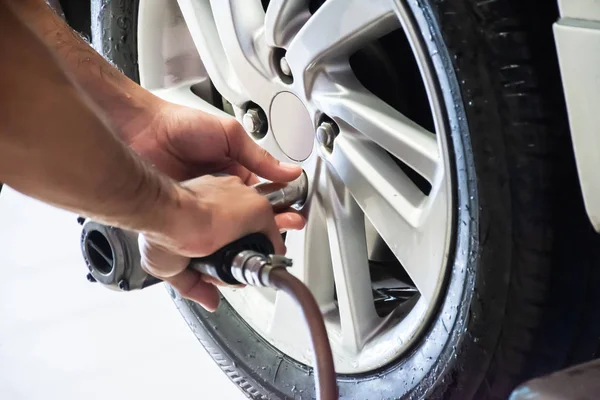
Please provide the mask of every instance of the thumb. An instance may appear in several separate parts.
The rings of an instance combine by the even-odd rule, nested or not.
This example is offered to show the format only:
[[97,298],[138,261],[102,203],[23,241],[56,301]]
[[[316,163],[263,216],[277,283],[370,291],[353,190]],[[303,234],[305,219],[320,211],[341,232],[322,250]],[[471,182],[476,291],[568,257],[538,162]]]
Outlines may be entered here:
[[288,182],[297,178],[302,172],[301,167],[293,164],[282,163],[265,150],[256,144],[247,134],[243,128],[237,121],[232,119],[231,121],[222,121],[223,127],[228,139],[230,156],[256,175],[275,182]]

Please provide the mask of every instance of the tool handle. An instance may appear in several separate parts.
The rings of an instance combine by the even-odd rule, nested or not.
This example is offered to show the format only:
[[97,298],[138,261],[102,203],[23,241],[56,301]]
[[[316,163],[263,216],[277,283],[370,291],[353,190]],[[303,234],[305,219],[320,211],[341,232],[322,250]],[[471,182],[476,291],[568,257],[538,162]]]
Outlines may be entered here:
[[[262,233],[252,233],[230,243],[208,256],[191,259],[187,267],[194,270],[217,279],[228,285],[238,285],[241,283],[231,274],[231,270],[227,267],[231,265],[235,256],[241,252],[246,250],[250,250],[269,255],[274,253],[274,248],[272,243],[268,237]],[[162,282],[161,280],[148,274],[148,278],[145,282],[143,288]]]
[[274,253],[274,248],[272,243],[268,237],[262,233],[252,233],[241,238],[225,246],[208,256],[199,258],[193,258],[187,267],[210,276],[230,285],[237,285],[241,283],[233,277],[228,267],[232,264],[234,257],[241,252],[246,250],[250,250],[269,255]]
[[[160,281],[148,275],[141,267],[137,236],[136,233],[100,224],[90,220],[80,220],[83,224],[80,246],[89,272],[87,279],[92,282],[98,282],[105,286],[114,290],[128,291],[142,289]],[[246,250],[251,250],[268,255],[273,253],[273,247],[268,238],[260,234],[252,234],[235,241],[209,256],[192,260],[189,267],[220,280],[227,284],[240,284],[237,280],[226,271],[223,266],[230,264],[234,255]],[[269,182],[255,185],[257,192],[266,197],[276,212],[282,211],[292,206],[302,206],[307,199],[309,182],[304,172],[295,180],[288,183],[277,183]]]

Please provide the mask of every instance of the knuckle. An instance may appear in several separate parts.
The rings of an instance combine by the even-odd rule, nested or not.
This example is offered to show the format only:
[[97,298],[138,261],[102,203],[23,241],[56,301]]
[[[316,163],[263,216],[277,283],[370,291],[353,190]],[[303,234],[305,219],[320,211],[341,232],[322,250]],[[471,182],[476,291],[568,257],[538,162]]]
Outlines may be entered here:
[[275,216],[271,206],[267,201],[266,203],[262,203],[259,210],[262,217],[261,217],[263,221],[263,226],[270,228],[276,226],[275,221]]
[[232,118],[226,118],[221,120],[221,124],[226,135],[232,147],[239,145],[240,141],[244,139],[243,131],[243,127],[241,125],[236,119]]
[[243,180],[238,176],[232,176],[232,181],[233,183],[245,186]]
[[141,267],[143,271],[153,276],[159,277],[160,279],[160,273],[157,271],[155,267],[149,264],[147,260],[143,259],[142,259],[141,263]]
[[233,185],[234,184],[242,184],[243,182],[241,178],[238,176],[233,175],[222,178],[226,181],[226,182]]
[[177,285],[177,287],[176,288],[179,293],[181,297],[188,299],[190,295],[192,286],[187,285]]
[[221,119],[221,123],[226,131],[230,132],[231,136],[232,135],[238,136],[240,134],[242,126],[240,124],[236,119],[231,117],[226,117],[228,118],[223,118]]
[[271,205],[269,201],[264,197],[259,195],[257,202],[260,210],[271,214],[273,213]]
[[261,156],[263,160],[264,161],[270,163],[279,163],[279,161],[270,154],[266,149],[262,148],[261,149]]

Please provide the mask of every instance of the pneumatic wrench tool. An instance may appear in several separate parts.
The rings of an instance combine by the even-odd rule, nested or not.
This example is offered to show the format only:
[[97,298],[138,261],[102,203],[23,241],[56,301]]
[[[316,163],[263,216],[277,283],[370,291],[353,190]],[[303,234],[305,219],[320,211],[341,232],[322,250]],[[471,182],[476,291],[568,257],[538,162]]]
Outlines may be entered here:
[[[321,312],[312,294],[304,284],[286,270],[292,265],[292,260],[282,256],[274,255],[273,245],[263,233],[253,233],[230,243],[209,256],[192,259],[188,267],[214,278],[228,285],[243,285],[269,287],[283,291],[292,297],[301,309],[310,333],[314,355],[316,388],[319,399],[324,400],[338,399],[336,378],[330,345]],[[89,271],[88,280],[99,283],[108,288],[120,291],[140,290],[160,282],[160,280],[146,273],[141,267],[137,233],[105,225],[89,220],[84,220],[81,238],[81,249]],[[308,190],[308,180],[304,172],[298,179],[288,183],[263,183],[255,186],[256,190],[267,198],[276,212],[284,210],[292,206],[302,206],[307,198]]]

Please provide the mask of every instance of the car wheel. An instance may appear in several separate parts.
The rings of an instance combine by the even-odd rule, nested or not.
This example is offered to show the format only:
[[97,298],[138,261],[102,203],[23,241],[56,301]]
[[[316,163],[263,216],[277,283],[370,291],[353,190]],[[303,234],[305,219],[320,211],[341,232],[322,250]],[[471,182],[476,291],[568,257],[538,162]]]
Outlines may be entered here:
[[[127,74],[164,99],[222,115],[235,115],[259,144],[280,159],[302,165],[310,179],[310,199],[303,210],[309,218],[306,230],[286,234],[287,250],[296,263],[290,270],[308,285],[322,308],[334,354],[341,399],[449,398],[456,399],[501,399],[523,380],[595,356],[599,331],[595,292],[598,240],[585,217],[578,187],[551,30],[558,6],[520,0],[470,1],[314,0],[142,0],[93,3],[93,44]],[[266,289],[222,289],[224,301],[213,314],[171,292],[175,302],[202,344],[231,379],[252,398],[314,398],[311,353],[299,313],[286,297]]]

